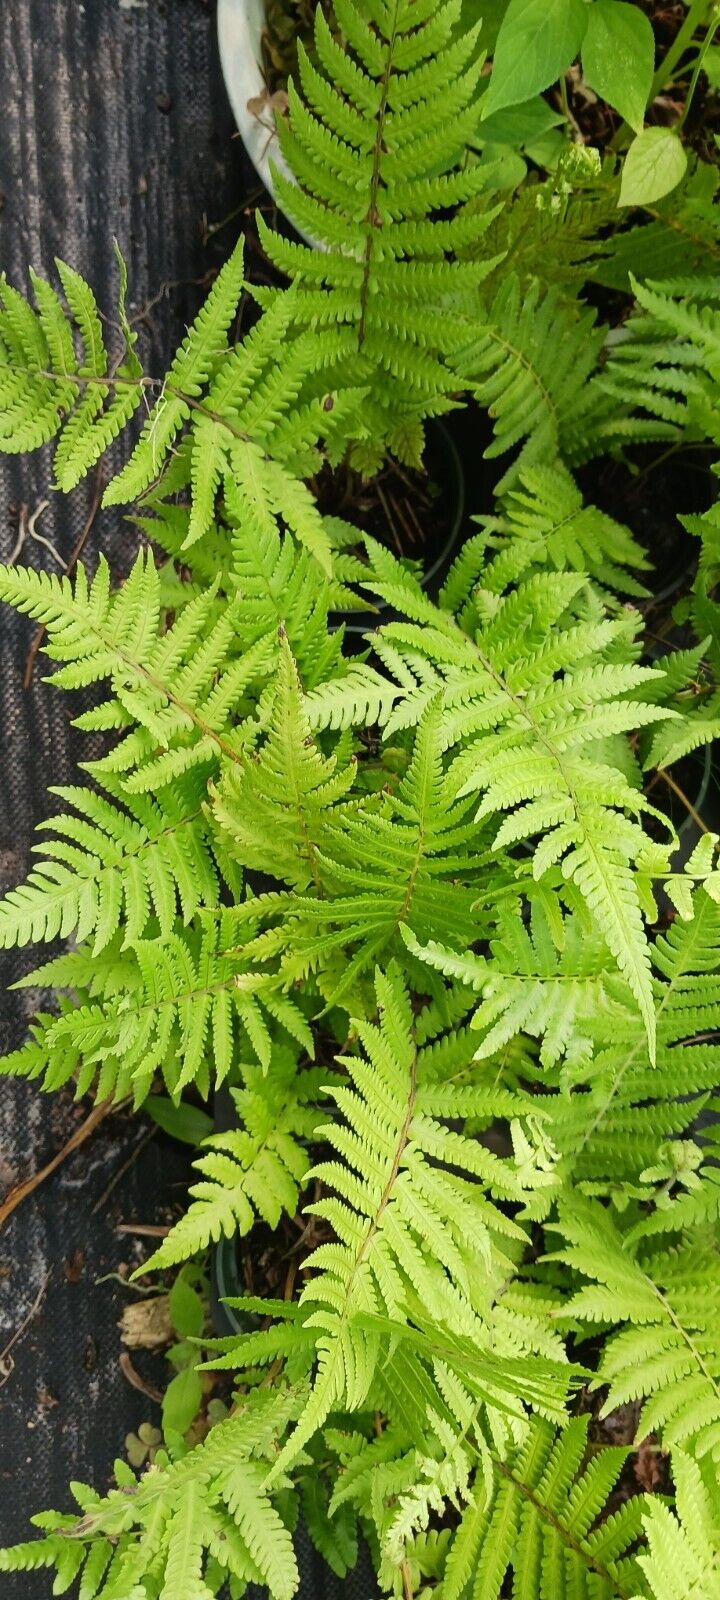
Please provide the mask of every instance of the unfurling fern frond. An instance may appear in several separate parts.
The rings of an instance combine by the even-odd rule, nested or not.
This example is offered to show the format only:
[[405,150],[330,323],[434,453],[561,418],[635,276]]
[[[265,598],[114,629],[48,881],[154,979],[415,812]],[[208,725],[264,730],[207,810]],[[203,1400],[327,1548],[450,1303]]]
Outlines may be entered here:
[[[293,326],[316,336],[315,368],[327,371],[329,388],[337,382],[336,374],[368,391],[354,431],[356,464],[372,470],[387,446],[404,460],[419,463],[422,447],[422,418],[448,409],[459,382],[446,359],[466,341],[478,285],[495,262],[455,259],[461,248],[479,242],[492,214],[468,204],[486,185],[481,163],[464,163],[465,147],[479,120],[478,86],[483,62],[476,49],[478,28],[457,35],[461,1],[399,0],[373,7],[370,16],[356,0],[336,0],[339,39],[331,30],[321,8],[316,12],[314,57],[299,49],[301,94],[290,85],[288,120],[278,122],[280,146],[297,184],[277,172],[274,179],[282,206],[297,226],[323,245],[321,252],[283,239],[258,222],[270,258],[294,281]],[[275,293],[263,291],[257,295],[266,304]]]
[[275,1600],[291,1600],[300,1579],[290,1533],[265,1486],[269,1460],[295,1408],[294,1396],[255,1392],[241,1411],[214,1428],[205,1441],[173,1461],[163,1452],[139,1479],[123,1461],[116,1462],[116,1485],[104,1498],[81,1483],[72,1488],[80,1514],[45,1513],[34,1519],[44,1531],[39,1539],[0,1552],[0,1572],[26,1572],[55,1567],[64,1589],[81,1573],[83,1600],[145,1600],[152,1593],[176,1600],[212,1600],[227,1579],[234,1585],[267,1584]]

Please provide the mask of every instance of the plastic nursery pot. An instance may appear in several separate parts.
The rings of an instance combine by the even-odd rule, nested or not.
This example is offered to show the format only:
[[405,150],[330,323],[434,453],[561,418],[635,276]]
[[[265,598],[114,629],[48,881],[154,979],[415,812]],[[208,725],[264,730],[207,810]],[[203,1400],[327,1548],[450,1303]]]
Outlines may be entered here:
[[[266,21],[264,0],[218,0],[217,23],[220,60],[228,97],[242,142],[259,177],[271,196],[275,198],[272,164],[292,181],[292,175],[280,151],[275,122],[275,115],[268,91],[263,64],[262,39]],[[315,242],[297,229],[310,245]]]
[[[427,424],[427,445],[426,456],[429,480],[437,487],[437,513],[440,526],[436,533],[434,529],[422,552],[423,568],[422,587],[432,599],[436,597],[456,554],[459,545],[465,510],[465,476],[461,457],[450,431],[444,422],[434,419]],[[374,609],[334,614],[330,627],[344,625],[346,646],[350,653],[366,648],[364,635],[394,618],[395,613],[379,601]]]

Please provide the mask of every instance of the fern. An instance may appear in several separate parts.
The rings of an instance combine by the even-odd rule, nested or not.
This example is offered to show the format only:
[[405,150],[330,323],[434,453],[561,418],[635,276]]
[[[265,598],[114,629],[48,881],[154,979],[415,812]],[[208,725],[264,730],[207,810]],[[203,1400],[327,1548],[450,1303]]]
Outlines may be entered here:
[[[138,1106],[149,1093],[155,1073],[161,1073],[171,1095],[177,1099],[185,1086],[197,1079],[203,1093],[209,1092],[211,1067],[218,1084],[230,1073],[238,1031],[265,1068],[270,1065],[272,1050],[270,1024],[277,1021],[312,1054],[313,1040],[305,1018],[295,1001],[283,994],[273,976],[247,976],[235,947],[235,925],[222,914],[188,930],[177,927],[168,937],[149,937],[135,941],[123,957],[117,940],[107,946],[102,962],[88,949],[55,959],[28,975],[19,985],[70,990],[77,1002],[43,1024],[42,1037],[47,1089],[55,1089],[75,1076],[79,1096],[93,1087],[97,1099],[132,1097]],[[36,1040],[3,1061],[3,1070],[14,1075],[36,1076]]]
[[[584,463],[645,444],[717,446],[720,363],[715,172],[697,160],[678,194],[629,217],[616,209],[623,155],[561,145],[560,118],[536,99],[481,123],[484,62],[459,0],[335,0],[334,22],[321,7],[278,133],[289,177],[276,175],[279,202],[319,250],[259,229],[289,288],[247,286],[238,244],[162,378],[144,372],[125,305],[128,280],[120,257],[117,351],[85,280],[58,263],[59,289],[33,274],[32,301],[0,284],[0,450],[20,451],[55,442],[55,481],[70,489],[126,430],[136,442],[104,503],[130,503],[147,548],[117,590],[104,562],[61,579],[12,565],[0,569],[0,598],[39,624],[56,686],[99,690],[76,724],[104,738],[86,785],[62,788],[27,879],[0,903],[0,946],[66,940],[19,987],[50,994],[1,1072],[136,1107],[162,1088],[165,1123],[209,1127],[201,1102],[227,1082],[237,1124],[203,1141],[186,1211],[141,1270],[165,1273],[217,1243],[296,1227],[284,1298],[236,1297],[240,1334],[208,1341],[195,1319],[172,1356],[194,1393],[210,1393],[191,1360],[228,1375],[228,1415],[209,1404],[183,1443],[166,1418],[168,1446],[140,1478],[118,1463],[109,1495],[75,1486],[79,1515],[41,1514],[36,1541],[0,1553],[0,1571],[54,1570],[57,1593],[78,1584],[80,1600],[237,1600],[249,1585],[290,1600],[299,1578],[290,1534],[301,1512],[317,1549],[344,1582],[364,1534],[383,1589],[397,1600],[664,1600],[718,1592],[717,1498],[708,1463],[720,1456],[720,1356],[718,1341],[720,874],[714,833],[691,845],[652,798],[684,785],[669,769],[719,732],[718,506],[685,523],[701,542],[697,578],[670,618],[644,606],[652,552],[606,512],[601,468],[589,501]],[[466,403],[489,416],[501,479],[433,601],[411,564],[321,506],[332,473],[422,463],[425,420]],[[677,1499],[637,1493],[630,1449],[606,1446],[604,1429],[626,1427],[628,1409],[670,1458]],[[383,624],[346,654],[343,620],[371,603],[382,605]],[[513,139],[552,174],[520,180]],[[247,289],[261,312],[240,338],[235,313]],[[597,23],[629,26],[625,8],[607,0]],[[552,127],[553,148],[527,144],[528,126]],[[527,40],[529,62],[561,24]]]
[[[123,259],[117,251],[120,270],[119,320],[125,341],[124,356],[113,366],[112,375],[97,304],[90,288],[74,270],[59,260],[56,264],[69,311],[65,312],[53,286],[33,273],[31,277],[36,307],[34,311],[22,295],[4,280],[0,288],[0,449],[12,453],[34,450],[64,430],[54,461],[58,486],[66,492],[75,486],[123,429],[142,401],[144,386],[135,349],[136,335],[131,331],[125,314],[126,274]],[[75,353],[74,332],[81,344],[81,360]]]
[[[392,1324],[401,1323],[416,1300],[433,1320],[466,1334],[468,1344],[488,1346],[475,1306],[474,1278],[505,1238],[519,1237],[517,1227],[495,1204],[495,1197],[520,1200],[524,1189],[520,1176],[476,1143],[442,1125],[457,1112],[469,1114],[471,1097],[426,1082],[423,1052],[416,1049],[408,996],[395,969],[376,977],[380,1025],[356,1023],[367,1058],[341,1057],[352,1086],[330,1091],[346,1121],[320,1129],[330,1146],[331,1158],[310,1172],[335,1192],[307,1209],[331,1223],[337,1242],[317,1247],[306,1265],[312,1274],[299,1303],[309,1311],[308,1325],[317,1329],[317,1371],[312,1393],[296,1429],[280,1455],[271,1477],[285,1467],[334,1409],[360,1409],[368,1397],[381,1348],[381,1334],[372,1331],[372,1315],[382,1311]],[[487,1356],[486,1386],[502,1395],[502,1373]],[[371,1314],[370,1328],[365,1328],[361,1314]]]
[[649,1551],[640,1555],[639,1560],[657,1600],[685,1600],[685,1596],[693,1596],[695,1600],[714,1600],[720,1590],[719,1520],[716,1477],[681,1450],[673,1452],[673,1470],[677,1499],[677,1514],[658,1501],[648,1502],[644,1522]]
[[[563,877],[577,887],[635,997],[653,1050],[654,1020],[650,987],[650,966],[633,863],[647,843],[638,821],[649,803],[620,770],[593,756],[598,739],[674,715],[669,709],[649,706],[636,697],[656,671],[622,660],[622,641],[628,639],[629,618],[614,621],[581,604],[585,580],[570,574],[529,578],[516,592],[462,615],[462,623],[432,605],[386,552],[375,546],[373,591],[413,621],[387,624],[379,635],[377,651],[399,686],[395,705],[385,720],[386,736],[416,722],[432,699],[440,707],[444,745],[463,744],[450,769],[456,797],[482,794],[475,821],[507,813],[494,835],[494,849],[506,848],[543,831],[532,869],[539,882],[562,860]],[[342,680],[311,695],[310,715],[317,725],[338,718],[336,703],[345,690]]]
[[213,612],[217,583],[184,609],[172,629],[161,628],[158,575],[152,553],[140,554],[124,587],[111,593],[108,567],[102,558],[91,586],[79,566],[74,591],[68,578],[59,579],[24,568],[0,569],[0,597],[43,624],[47,632],[46,655],[62,664],[51,681],[68,690],[110,679],[112,698],[76,720],[82,729],[132,729],[109,754],[91,765],[94,773],[133,773],[125,782],[125,792],[146,792],[181,776],[195,766],[211,772],[223,752],[234,760],[242,743],[242,734],[229,725],[247,690],[269,675],[276,646],[267,638],[217,672],[231,651],[235,633],[233,607],[227,607],[218,619]]
[[303,705],[297,672],[283,631],[275,699],[267,737],[261,749],[246,749],[240,761],[229,768],[213,800],[213,817],[227,837],[229,850],[247,867],[270,873],[303,889],[312,880],[319,882],[320,868],[318,859],[327,825],[326,814],[335,815],[354,778],[354,765],[338,765],[336,757],[323,758],[313,743]]
[[[443,935],[463,949],[488,927],[497,898],[510,890],[511,874],[499,870],[494,881],[493,908],[483,903],[482,874],[491,858],[488,838],[473,822],[467,802],[456,800],[442,757],[443,729],[438,705],[430,705],[418,725],[411,761],[395,792],[348,805],[330,806],[338,786],[335,776],[328,776],[309,823],[306,819],[295,868],[296,876],[313,879],[307,894],[267,894],[239,915],[265,914],[268,931],[246,949],[247,960],[279,958],[278,972],[286,984],[313,974],[329,1003],[358,1001],[357,982],[382,958],[405,957],[404,928],[424,939]],[[305,748],[307,773],[320,770],[310,742]],[[237,831],[234,849],[242,846],[248,827]],[[291,794],[292,774],[284,768],[282,781]],[[239,859],[253,865],[246,849]],[[289,812],[296,827],[295,806]],[[278,854],[277,871],[284,866]]]
[[264,1075],[258,1068],[246,1068],[244,1088],[232,1091],[239,1122],[238,1128],[212,1136],[195,1164],[201,1179],[192,1187],[192,1204],[142,1271],[163,1268],[203,1251],[212,1240],[249,1233],[257,1215],[275,1228],[283,1212],[295,1214],[300,1187],[311,1165],[302,1144],[311,1138],[317,1119],[316,1103],[321,1097],[322,1068],[300,1071],[294,1052],[275,1044],[269,1068]]
[[640,1244],[639,1249],[625,1249],[607,1213],[578,1199],[563,1204],[559,1226],[567,1243],[559,1253],[560,1258],[592,1281],[572,1296],[562,1314],[571,1320],[608,1323],[621,1328],[608,1339],[599,1367],[596,1384],[609,1386],[604,1410],[610,1411],[630,1398],[646,1397],[638,1424],[638,1439],[658,1430],[667,1447],[694,1442],[701,1453],[720,1450],[720,1365],[716,1337],[718,1281],[717,1257],[713,1242],[696,1235],[691,1244],[659,1249]]
[[[356,463],[368,471],[376,466],[386,445],[405,461],[418,463],[422,447],[422,418],[448,409],[458,384],[448,359],[466,340],[477,288],[494,261],[453,260],[453,253],[479,241],[492,215],[469,205],[486,183],[481,164],[461,164],[465,145],[479,122],[478,85],[483,62],[476,49],[478,28],[457,34],[461,0],[446,0],[440,8],[422,0],[384,0],[367,11],[355,0],[336,0],[340,39],[331,31],[322,9],[316,11],[313,59],[299,47],[300,92],[290,85],[288,119],[278,121],[279,144],[297,184],[276,170],[274,178],[280,203],[296,225],[324,246],[321,252],[282,239],[259,220],[260,235],[272,261],[291,277],[297,291],[292,304],[293,328],[315,334],[315,367],[368,390],[355,430],[349,430]],[[262,304],[275,304],[274,293],[255,291]],[[441,124],[436,117],[438,102],[445,108]]]
[[578,1416],[559,1435],[543,1420],[535,1420],[521,1449],[507,1462],[495,1459],[493,1488],[489,1495],[481,1473],[449,1549],[443,1592],[447,1600],[457,1600],[467,1592],[480,1600],[499,1600],[507,1574],[512,1571],[514,1591],[519,1595],[551,1595],[559,1600],[600,1595],[624,1600],[647,1593],[633,1548],[641,1531],[642,1498],[631,1498],[608,1516],[605,1505],[618,1479],[628,1452],[607,1446],[588,1460],[588,1420]]
[[109,798],[77,785],[51,791],[74,808],[39,825],[59,836],[32,848],[43,858],[23,885],[0,902],[0,941],[4,947],[74,934],[82,942],[94,933],[93,954],[99,954],[116,933],[122,920],[125,947],[142,938],[152,917],[165,937],[173,932],[178,902],[185,924],[190,923],[201,905],[212,909],[218,902],[219,870],[202,809],[204,788],[191,776],[164,790],[159,797],[120,795],[118,785],[106,780]]
[[463,549],[463,562],[471,563],[485,589],[498,594],[538,570],[573,570],[589,574],[601,588],[639,597],[648,592],[633,574],[650,566],[646,556],[629,531],[593,506],[584,507],[582,497],[570,474],[559,464],[554,467],[528,467],[519,473],[517,486],[508,491],[495,516],[479,518],[484,533],[469,541]]
[[215,1428],[204,1443],[174,1461],[162,1455],[139,1481],[123,1462],[116,1463],[117,1486],[103,1498],[81,1484],[73,1488],[81,1516],[47,1513],[36,1519],[47,1531],[41,1539],[0,1552],[0,1571],[30,1571],[55,1564],[65,1586],[82,1572],[84,1600],[142,1600],[153,1591],[167,1600],[197,1600],[215,1595],[226,1577],[235,1583],[259,1582],[269,1585],[276,1600],[290,1600],[297,1586],[298,1570],[289,1533],[264,1486],[268,1457],[293,1408],[292,1397],[260,1394],[249,1409]]

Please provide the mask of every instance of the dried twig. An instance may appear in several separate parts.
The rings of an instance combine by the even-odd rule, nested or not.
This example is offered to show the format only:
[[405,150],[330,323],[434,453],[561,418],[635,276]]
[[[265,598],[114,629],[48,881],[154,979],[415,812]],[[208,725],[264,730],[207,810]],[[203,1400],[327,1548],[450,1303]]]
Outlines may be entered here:
[[165,1238],[171,1230],[169,1225],[135,1224],[126,1224],[122,1223],[117,1225],[115,1230],[117,1233],[152,1237]]
[[127,1351],[123,1351],[118,1358],[121,1371],[128,1382],[136,1389],[157,1403],[161,1403],[163,1398],[162,1392],[145,1381],[137,1371]]
[[0,1205],[0,1226],[1,1228],[17,1207],[48,1177],[61,1165],[63,1161],[91,1135],[111,1110],[119,1110],[127,1101],[114,1103],[109,1099],[96,1106],[93,1110],[74,1132],[59,1152],[40,1170],[13,1187]]

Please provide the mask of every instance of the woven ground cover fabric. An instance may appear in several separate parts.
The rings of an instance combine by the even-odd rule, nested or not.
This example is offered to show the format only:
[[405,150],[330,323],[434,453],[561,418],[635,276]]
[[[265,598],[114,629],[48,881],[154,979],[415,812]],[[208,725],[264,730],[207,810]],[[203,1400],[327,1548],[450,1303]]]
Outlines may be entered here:
[[[117,283],[113,234],[126,257],[146,369],[161,373],[203,297],[204,284],[222,261],[257,197],[257,181],[235,134],[217,59],[214,7],[201,0],[76,0],[6,0],[0,11],[3,132],[0,147],[0,267],[17,286],[25,286],[28,264],[48,275],[58,254],[87,277],[111,318]],[[114,1275],[144,1258],[153,1240],[118,1231],[118,1224],[164,1223],[178,1214],[189,1177],[189,1153],[125,1115],[113,1115],[15,1212],[0,1233],[0,1390],[0,1543],[28,1537],[28,1512],[50,1506],[69,1509],[67,1482],[74,1477],[105,1487],[127,1432],[159,1417],[157,1404],[129,1384],[121,1369],[118,1317],[130,1296]],[[47,786],[74,781],[76,760],[93,754],[91,742],[69,726],[79,703],[45,685],[40,656],[27,691],[22,683],[34,627],[4,608],[0,619],[0,891],[16,885],[28,870],[34,825],[56,808]],[[82,530],[93,498],[94,479],[69,498],[52,491],[50,452],[27,458],[0,457],[0,560],[9,560],[25,528],[21,561],[52,569],[54,553],[26,534],[39,505],[48,501],[33,525],[66,562]],[[34,1086],[2,1079],[0,1090],[0,1194],[50,1161],[88,1112],[68,1096],[41,1097]],[[30,991],[7,994],[8,985],[36,964],[34,951],[0,953],[0,1050],[18,1047],[39,997]],[[136,546],[135,532],[119,511],[97,515],[84,554],[91,567],[102,549],[118,577],[128,571]],[[2,1600],[47,1600],[53,1579],[42,1573],[3,1577]],[[339,1586],[301,1539],[302,1596],[330,1594]],[[164,1360],[140,1352],[132,1357],[145,1382],[163,1382]],[[343,1586],[351,1600],[371,1593],[365,1574]]]

